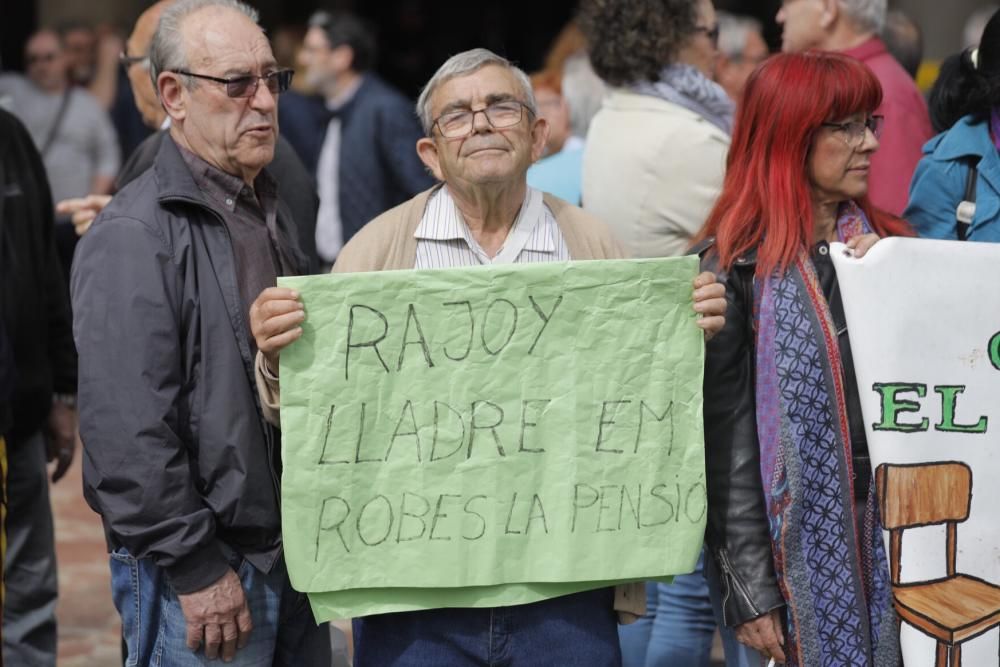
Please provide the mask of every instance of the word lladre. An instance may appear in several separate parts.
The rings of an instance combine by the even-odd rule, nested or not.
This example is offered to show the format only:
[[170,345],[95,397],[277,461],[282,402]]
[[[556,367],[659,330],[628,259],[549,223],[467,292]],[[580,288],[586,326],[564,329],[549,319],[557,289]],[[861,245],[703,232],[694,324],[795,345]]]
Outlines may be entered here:
[[[418,403],[407,399],[397,412],[369,408],[368,402],[341,407],[330,405],[318,465],[377,463],[387,463],[393,460],[424,463],[472,458],[486,447],[485,455],[504,457],[514,453],[544,454],[547,446],[535,435],[553,399],[524,399],[514,404],[500,404],[485,400],[476,400],[459,408],[441,401]],[[638,454],[643,443],[666,451],[668,457],[673,451],[673,403],[668,403],[665,408],[656,408],[644,400],[621,399],[606,401],[595,407],[591,421],[594,437],[585,443],[592,451],[607,454]],[[390,435],[383,417],[387,411],[395,425]]]

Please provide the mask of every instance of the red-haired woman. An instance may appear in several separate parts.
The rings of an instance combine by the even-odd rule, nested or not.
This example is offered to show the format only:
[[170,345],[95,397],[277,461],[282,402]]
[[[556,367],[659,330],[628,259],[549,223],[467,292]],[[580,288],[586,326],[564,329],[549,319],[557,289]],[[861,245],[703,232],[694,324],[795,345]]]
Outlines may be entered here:
[[881,236],[911,234],[906,223],[872,208],[867,197],[870,160],[877,147],[882,118],[872,115],[883,97],[877,79],[863,64],[842,55],[813,52],[775,56],[760,66],[750,78],[737,116],[722,193],[701,235],[703,261],[727,287],[728,309],[725,328],[708,345],[705,379],[705,414],[709,499],[708,541],[723,576],[724,616],[742,642],[783,663],[810,667],[898,665],[899,649],[885,555],[874,503],[868,503],[871,470],[842,305],[828,243],[841,240],[860,258]]

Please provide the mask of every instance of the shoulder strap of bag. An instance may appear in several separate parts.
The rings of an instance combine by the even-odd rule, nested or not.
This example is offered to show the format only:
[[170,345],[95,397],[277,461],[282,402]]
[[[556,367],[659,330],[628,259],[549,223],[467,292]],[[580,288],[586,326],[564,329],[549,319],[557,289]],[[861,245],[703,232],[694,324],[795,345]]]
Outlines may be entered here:
[[966,159],[969,169],[968,169],[963,199],[959,203],[956,209],[956,228],[958,240],[963,241],[967,240],[968,232],[974,219],[976,210],[976,188],[978,176],[977,160],[973,157]]
[[58,111],[52,126],[50,129],[45,141],[39,150],[43,158],[46,156],[54,141],[63,123],[72,92],[72,86],[68,86],[63,94]]

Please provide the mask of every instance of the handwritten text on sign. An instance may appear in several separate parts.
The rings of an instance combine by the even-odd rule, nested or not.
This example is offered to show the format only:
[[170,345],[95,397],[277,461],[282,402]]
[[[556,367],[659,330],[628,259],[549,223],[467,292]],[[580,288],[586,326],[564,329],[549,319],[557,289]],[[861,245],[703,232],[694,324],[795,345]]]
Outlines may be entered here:
[[[1000,589],[1000,524],[996,519],[1000,498],[1000,440],[997,436],[997,397],[1000,392],[1000,244],[892,238],[880,240],[861,260],[848,256],[840,248],[830,247],[843,297],[883,528],[884,546],[898,590],[921,591],[911,598],[898,597],[900,640],[906,667],[929,667],[940,663],[941,650],[932,629],[951,625],[948,604],[925,604],[939,588],[968,581],[976,585],[976,593],[951,595],[949,599],[960,599],[968,628],[992,613],[989,601]],[[994,625],[987,632],[958,634],[955,645],[965,665],[991,665],[997,662],[997,633]],[[911,609],[924,605],[917,615]]]
[[517,583],[633,580],[687,571],[698,555],[706,511],[701,413],[702,339],[691,305],[691,281],[697,270],[697,258],[681,258],[339,275],[281,280],[302,293],[307,313],[304,337],[281,355],[284,544],[294,585],[309,592],[398,587],[449,588]]

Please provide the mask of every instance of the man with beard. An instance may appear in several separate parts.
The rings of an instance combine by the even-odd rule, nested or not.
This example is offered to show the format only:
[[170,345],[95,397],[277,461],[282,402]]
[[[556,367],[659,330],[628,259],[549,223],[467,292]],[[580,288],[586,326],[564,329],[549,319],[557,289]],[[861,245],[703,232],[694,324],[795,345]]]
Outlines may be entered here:
[[320,198],[315,238],[319,256],[328,267],[336,258],[344,244],[369,220],[429,187],[433,180],[418,159],[412,147],[422,134],[410,101],[370,71],[375,59],[375,39],[363,21],[351,14],[320,11],[313,15],[298,58],[308,84],[320,94],[322,101],[292,96],[282,101],[283,132],[315,175]]

